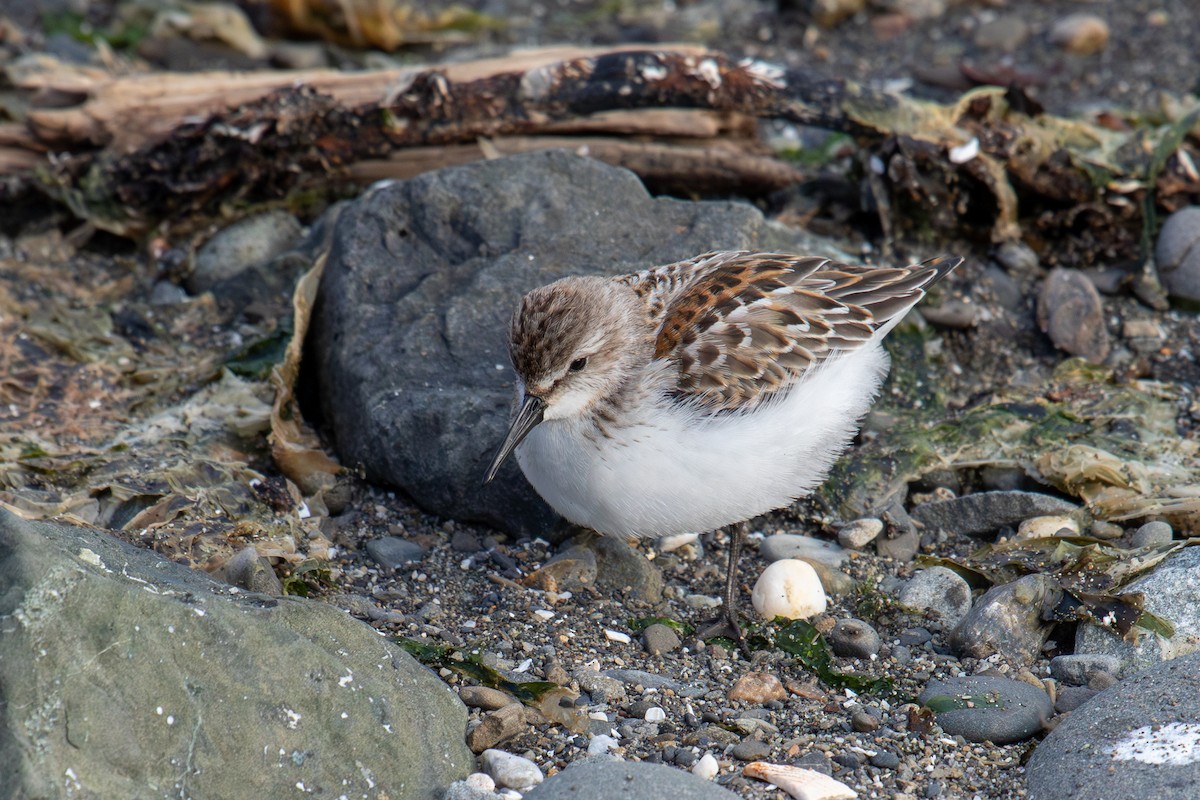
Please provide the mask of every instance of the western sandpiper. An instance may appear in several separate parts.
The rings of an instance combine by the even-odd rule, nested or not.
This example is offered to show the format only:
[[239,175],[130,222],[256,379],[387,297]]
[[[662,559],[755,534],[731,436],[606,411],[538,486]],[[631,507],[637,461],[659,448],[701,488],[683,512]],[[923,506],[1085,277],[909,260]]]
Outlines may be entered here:
[[[847,265],[819,257],[744,251],[707,253],[688,260],[619,277],[568,277],[525,294],[509,329],[510,353],[517,377],[515,410],[505,439],[486,476],[489,482],[513,451],[526,477],[543,498],[566,519],[601,533],[630,539],[715,530],[787,505],[816,487],[848,444],[879,389],[890,363],[880,341],[939,279],[961,264],[962,258],[940,257],[912,266],[885,268]],[[725,616],[733,633],[740,637],[735,610],[736,567],[743,533],[740,525],[733,529],[724,599]]]

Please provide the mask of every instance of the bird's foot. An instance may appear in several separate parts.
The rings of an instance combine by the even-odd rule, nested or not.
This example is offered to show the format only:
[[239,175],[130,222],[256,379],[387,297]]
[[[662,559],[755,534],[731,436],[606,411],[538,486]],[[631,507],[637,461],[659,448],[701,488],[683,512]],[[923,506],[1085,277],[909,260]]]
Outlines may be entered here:
[[698,629],[697,635],[700,639],[705,641],[716,638],[726,638],[732,640],[746,657],[750,655],[744,632],[738,618],[738,613],[734,609],[723,608],[721,614],[714,620]]

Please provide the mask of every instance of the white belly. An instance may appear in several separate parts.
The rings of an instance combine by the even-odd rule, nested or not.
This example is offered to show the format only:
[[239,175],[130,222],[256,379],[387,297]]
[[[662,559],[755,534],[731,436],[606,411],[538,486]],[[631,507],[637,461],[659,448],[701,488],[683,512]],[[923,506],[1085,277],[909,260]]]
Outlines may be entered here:
[[852,438],[860,420],[873,400],[888,367],[888,356],[876,342],[823,365],[791,389],[785,397],[749,413],[700,417],[664,400],[644,410],[636,424],[611,430],[612,438],[584,436],[591,426],[572,419],[547,420],[536,427],[515,452],[524,474],[543,498],[568,520],[602,533],[627,537],[657,537],[679,533],[708,531],[782,507],[816,487]]

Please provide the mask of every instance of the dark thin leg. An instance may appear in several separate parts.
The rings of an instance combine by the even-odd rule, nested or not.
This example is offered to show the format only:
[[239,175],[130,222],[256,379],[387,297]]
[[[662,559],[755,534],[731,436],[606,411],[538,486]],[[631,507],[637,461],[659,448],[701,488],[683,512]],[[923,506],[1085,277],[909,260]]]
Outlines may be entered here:
[[699,632],[700,638],[705,639],[722,636],[734,639],[744,651],[745,647],[744,635],[738,620],[737,606],[738,578],[738,565],[745,532],[745,523],[740,523],[730,528],[730,547],[727,568],[726,582],[721,615],[713,623]]

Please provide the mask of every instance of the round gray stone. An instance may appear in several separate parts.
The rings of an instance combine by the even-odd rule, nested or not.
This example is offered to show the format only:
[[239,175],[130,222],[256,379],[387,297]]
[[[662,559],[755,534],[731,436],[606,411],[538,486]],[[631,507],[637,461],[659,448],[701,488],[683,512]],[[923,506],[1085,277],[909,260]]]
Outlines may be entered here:
[[1156,261],[1164,284],[1171,295],[1193,301],[1200,301],[1200,206],[1190,206],[1175,212],[1165,221],[1156,244]]
[[918,703],[938,708],[936,721],[948,735],[960,735],[972,742],[990,741],[996,744],[1006,744],[1026,739],[1041,731],[1054,712],[1049,696],[1045,691],[1028,683],[994,676],[976,675],[930,682],[918,698]]
[[962,577],[952,570],[938,565],[918,572],[903,586],[898,597],[899,602],[911,608],[929,612],[932,623],[948,629],[954,627],[971,610],[972,600],[970,587]]
[[816,561],[833,568],[839,568],[849,557],[849,553],[837,543],[798,534],[774,534],[764,539],[760,545],[759,552],[764,559],[772,562],[784,559],[802,559]]
[[368,553],[377,563],[386,568],[394,569],[421,560],[425,554],[424,550],[416,543],[397,537],[388,536],[374,539],[367,542],[365,546]]
[[1057,656],[1050,661],[1051,675],[1063,684],[1082,686],[1087,685],[1096,674],[1103,673],[1114,676],[1119,675],[1122,665],[1120,659],[1111,655],[1083,653]]
[[1130,541],[1132,546],[1136,548],[1141,547],[1168,544],[1173,540],[1174,532],[1172,527],[1169,523],[1162,521],[1154,521],[1142,524],[1132,535]]
[[660,800],[665,797],[674,800],[736,800],[738,796],[714,783],[674,767],[637,762],[625,762],[613,758],[591,757],[576,763],[550,778],[524,796],[526,800]]
[[834,653],[839,656],[857,658],[869,658],[878,653],[881,645],[880,637],[872,626],[862,620],[850,618],[838,621],[834,628],[829,635],[829,643]]
[[958,653],[975,658],[983,658],[999,653],[1016,662],[1029,662],[1037,657],[1052,628],[1043,618],[1045,612],[1056,607],[1061,599],[1062,590],[1056,579],[1045,575],[1036,574],[1025,576],[1013,582],[992,588],[979,599],[951,634],[951,644]]
[[1153,798],[1157,800],[1194,800],[1200,778],[1200,693],[1195,690],[1200,681],[1200,652],[1167,661],[1112,686],[1072,713],[1037,747],[1027,767],[1028,800],[1079,800],[1095,798]]
[[681,646],[681,642],[676,632],[666,625],[656,623],[647,627],[643,632],[643,642],[646,652],[652,655],[659,655],[677,650]]
[[284,211],[275,210],[243,219],[221,230],[202,245],[196,255],[193,271],[187,282],[189,290],[195,293],[204,291],[250,267],[268,261],[291,247],[301,237],[302,229],[295,217]]

